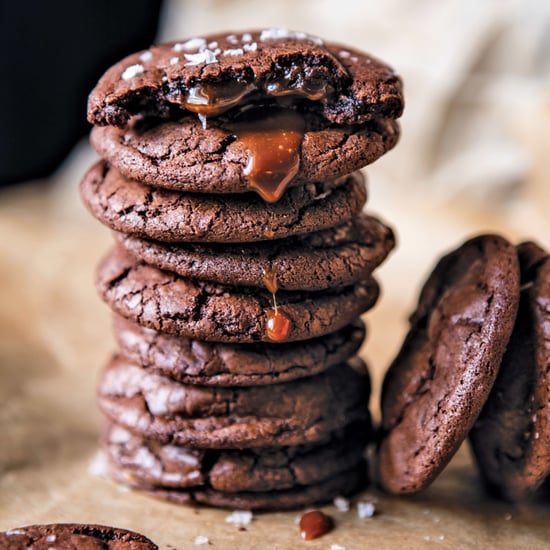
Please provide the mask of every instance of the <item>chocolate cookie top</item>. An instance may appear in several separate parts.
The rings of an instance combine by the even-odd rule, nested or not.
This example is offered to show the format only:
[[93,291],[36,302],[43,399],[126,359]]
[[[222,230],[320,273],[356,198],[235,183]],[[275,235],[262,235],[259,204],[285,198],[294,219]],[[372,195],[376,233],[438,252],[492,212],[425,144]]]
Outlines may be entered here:
[[251,246],[184,243],[168,244],[119,233],[115,234],[116,241],[132,256],[158,268],[174,272],[184,277],[211,281],[229,285],[266,287],[266,278],[272,277],[280,290],[308,290],[313,291],[347,286],[355,283],[369,275],[386,257],[395,244],[393,231],[375,218],[362,213],[350,221],[333,228],[300,236],[266,242],[255,243]]
[[450,460],[470,430],[488,397],[511,333],[517,310],[519,294],[519,267],[515,248],[504,239],[494,235],[484,235],[473,239],[441,259],[422,290],[417,308],[411,319],[411,327],[401,350],[386,375],[382,392],[383,438],[380,446],[378,470],[383,487],[391,493],[413,493],[427,486]]
[[326,183],[317,183],[289,189],[276,204],[268,204],[255,194],[227,195],[202,195],[155,189],[135,181],[124,178],[120,173],[103,162],[99,162],[90,169],[80,184],[81,194],[84,202],[92,214],[100,221],[112,229],[141,237],[168,242],[249,242],[267,240],[308,233],[334,226],[351,219],[360,212],[366,200],[366,191],[362,175],[358,172],[342,180]]
[[550,371],[547,367],[550,363],[550,258],[545,251],[533,243],[524,243],[518,247],[521,270],[521,292],[519,310],[513,332],[498,375],[488,400],[470,435],[473,450],[485,482],[492,493],[509,500],[519,500],[533,495],[550,473]]
[[331,433],[357,421],[368,422],[369,380],[365,365],[358,359],[336,366],[318,375],[280,384],[234,388],[210,387],[185,385],[148,371],[122,358],[114,358],[102,374],[99,386],[99,403],[102,410],[112,421],[145,438],[173,444],[198,448],[236,448],[288,446],[324,440]]
[[[189,192],[216,193],[241,193],[249,191],[254,185],[248,168],[252,162],[258,162],[263,153],[252,148],[245,140],[239,139],[239,132],[234,130],[235,125],[219,119],[212,119],[204,129],[196,116],[188,116],[176,121],[160,122],[134,125],[130,128],[104,127],[95,127],[91,134],[91,142],[102,158],[106,159],[125,176],[154,186]],[[303,185],[304,182],[332,180],[353,172],[372,162],[396,145],[399,135],[399,125],[393,120],[379,120],[357,127],[314,129],[305,128],[292,147],[296,154],[287,158],[291,179],[282,185],[287,186]],[[271,197],[271,201],[278,199],[282,188]],[[258,175],[254,178],[259,186],[263,179]],[[262,119],[257,121],[260,128],[266,121]],[[285,136],[280,136],[281,144],[286,144]],[[282,172],[280,177],[284,179],[286,175]],[[276,170],[279,162],[274,161]]]
[[205,114],[216,114],[237,105],[267,98],[299,101],[316,110],[323,119],[335,124],[359,124],[375,117],[394,118],[400,116],[403,107],[402,86],[400,79],[391,68],[372,57],[340,45],[325,43],[318,38],[284,29],[267,29],[262,31],[239,34],[220,34],[156,46],[129,56],[108,70],[89,96],[88,119],[92,124],[124,126],[133,115],[172,117],[188,110],[196,112],[202,108]]
[[[232,287],[201,281],[186,279],[135,260],[119,249],[115,249],[99,264],[97,276],[97,289],[102,297],[116,313],[143,326],[170,334],[211,341],[243,343],[261,341],[292,341],[309,339],[333,332],[352,322],[362,313],[374,305],[379,291],[377,283],[371,278],[355,285],[334,291],[312,292],[277,292],[277,309],[270,293],[257,288],[245,287]],[[284,338],[276,339],[270,331],[271,322],[285,322],[288,333]]]
[[81,524],[60,523],[56,524],[32,525],[13,529],[0,533],[0,549],[13,550],[26,550],[31,548],[36,550],[54,548],[64,549],[141,550],[157,550],[158,546],[141,534],[124,529],[92,524]]
[[125,483],[142,488],[200,488],[210,487],[217,491],[232,493],[247,491],[257,492],[278,491],[318,483],[353,467],[362,461],[365,443],[365,426],[360,424],[349,427],[339,433],[331,434],[329,441],[316,444],[260,449],[226,450],[200,450],[148,440],[132,433],[120,426],[114,424],[107,427],[102,439],[114,476]]
[[317,374],[347,360],[357,352],[365,336],[364,325],[359,321],[331,334],[315,339],[281,345],[266,343],[244,344],[227,344],[200,341],[183,337],[169,335],[145,328],[118,316],[115,320],[115,333],[122,355],[150,371],[187,384],[201,385],[230,386],[262,385],[288,381]]

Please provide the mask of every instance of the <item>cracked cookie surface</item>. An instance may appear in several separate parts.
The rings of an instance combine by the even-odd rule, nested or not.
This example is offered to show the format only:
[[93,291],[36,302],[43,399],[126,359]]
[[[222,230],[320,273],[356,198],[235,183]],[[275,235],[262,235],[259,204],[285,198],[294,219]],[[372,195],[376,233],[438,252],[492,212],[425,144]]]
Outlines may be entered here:
[[340,330],[319,338],[280,345],[268,343],[242,344],[227,344],[201,341],[179,336],[168,335],[142,327],[117,315],[115,322],[115,336],[123,355],[148,370],[187,384],[223,386],[241,386],[271,384],[314,375],[347,360],[357,352],[365,336],[364,324],[358,321]]
[[385,260],[396,243],[391,229],[375,218],[364,214],[360,214],[350,221],[333,228],[300,236],[265,242],[259,242],[247,247],[243,242],[238,245],[225,245],[188,243],[168,244],[119,233],[115,233],[115,239],[132,256],[158,268],[174,272],[184,277],[211,281],[228,285],[265,287],[266,272],[274,274],[278,288],[282,290],[303,290],[314,291],[351,285],[363,279]]
[[214,242],[219,243],[263,241],[303,234],[335,226],[351,219],[360,212],[366,200],[366,191],[363,177],[358,171],[343,180],[326,183],[317,183],[289,189],[277,203],[269,204],[255,194],[245,194],[232,196],[191,194],[153,188],[133,180],[127,179],[104,162],[100,161],[90,169],[83,179],[80,187],[82,199],[90,211],[98,220],[112,229],[140,237],[167,242]]
[[[153,127],[141,130],[137,128],[95,127],[91,134],[91,142],[99,154],[129,179],[134,179],[153,186],[189,192],[214,193],[243,193],[251,191],[245,171],[250,161],[250,152],[244,143],[234,137],[230,130],[223,128],[214,118],[205,130],[195,116],[177,121],[164,122]],[[396,145],[399,135],[399,126],[395,120],[384,120],[359,128],[336,128],[305,132],[299,151],[299,169],[288,186],[304,185],[304,182],[333,180],[359,169],[373,162]]]
[[331,433],[357,421],[369,422],[367,404],[370,391],[368,373],[363,362],[356,358],[336,366],[316,376],[267,386],[233,387],[211,387],[186,385],[156,374],[151,373],[121,356],[114,357],[102,374],[98,390],[100,408],[112,421],[148,439],[170,444],[200,448],[232,448],[263,447],[299,445],[323,440]]
[[484,235],[473,239],[441,259],[422,290],[417,308],[411,317],[411,328],[399,353],[387,372],[382,391],[383,438],[379,448],[378,467],[381,484],[391,493],[413,493],[427,486],[449,461],[469,432],[486,401],[494,381],[515,320],[519,298],[519,266],[515,248],[500,236]]
[[404,109],[401,79],[390,67],[373,57],[343,45],[324,43],[319,38],[281,29],[266,29],[237,35],[218,34],[155,46],[127,57],[108,70],[91,93],[88,102],[88,119],[91,124],[124,126],[132,116],[144,113],[155,116],[167,117],[183,111],[186,99],[197,83],[210,83],[223,84],[236,82],[242,86],[243,96],[268,95],[275,93],[292,94],[307,98],[302,103],[318,112],[319,116],[333,124],[361,124],[376,117],[398,118]]
[[[123,251],[115,247],[98,266],[96,285],[99,293],[114,312],[145,327],[171,334],[210,341],[244,343],[270,340],[267,324],[267,312],[273,308],[273,296],[268,292],[254,287],[232,287],[201,281],[186,279],[167,271],[163,271],[133,259]],[[355,320],[359,315],[373,306],[378,297],[379,287],[372,277],[364,281],[343,289],[319,292],[277,292],[278,309],[290,320],[290,331],[284,342],[309,339],[336,331]]]
[[29,525],[0,533],[0,548],[8,550],[20,550],[45,548],[73,549],[71,548],[113,550],[158,550],[158,546],[144,536],[134,531],[101,525],[89,524],[58,523],[54,524]]
[[550,368],[550,263],[550,258],[545,251],[531,242],[517,246],[521,270],[521,292],[518,314],[511,337],[492,391],[477,422],[470,433],[470,439],[476,460],[486,484],[492,493],[511,501],[521,500],[533,495],[550,474]]

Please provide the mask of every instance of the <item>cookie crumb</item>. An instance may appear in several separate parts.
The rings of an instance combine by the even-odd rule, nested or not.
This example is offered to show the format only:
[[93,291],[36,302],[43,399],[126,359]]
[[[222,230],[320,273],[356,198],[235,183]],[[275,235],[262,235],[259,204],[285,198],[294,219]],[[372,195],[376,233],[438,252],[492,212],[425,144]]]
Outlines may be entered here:
[[348,512],[350,509],[350,501],[344,497],[340,496],[338,496],[334,498],[333,503],[337,510],[341,512]]
[[248,525],[252,522],[253,516],[252,511],[235,510],[228,516],[225,519],[226,522],[231,524],[243,526],[244,525]]
[[201,535],[197,535],[194,540],[194,544],[198,546],[208,544],[210,543],[208,537]]
[[373,517],[375,513],[375,505],[371,502],[358,502],[357,507],[358,515],[361,519]]
[[122,79],[127,81],[133,78],[142,74],[143,74],[144,70],[143,66],[140,64],[135,64],[126,68],[123,72],[121,76]]

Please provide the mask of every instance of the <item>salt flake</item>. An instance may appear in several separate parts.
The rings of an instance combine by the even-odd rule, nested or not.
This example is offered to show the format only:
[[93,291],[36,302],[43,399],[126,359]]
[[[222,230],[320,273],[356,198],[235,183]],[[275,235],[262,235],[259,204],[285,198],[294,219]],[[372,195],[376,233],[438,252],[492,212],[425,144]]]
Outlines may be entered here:
[[186,42],[174,44],[173,49],[174,51],[179,52],[186,50],[186,51],[197,50],[206,46],[206,40],[203,38],[198,37],[187,40]]
[[150,61],[153,57],[153,55],[151,51],[149,50],[147,50],[140,55],[140,60],[144,62]]
[[251,511],[243,511],[235,510],[228,516],[225,519],[226,522],[236,525],[249,525],[253,519],[253,515]]
[[143,74],[144,70],[143,66],[140,64],[135,64],[130,66],[125,69],[121,76],[123,80],[129,80],[135,77],[136,76]]
[[348,512],[350,508],[350,504],[349,500],[341,496],[337,496],[333,501],[334,506],[336,507],[338,511],[343,512]]
[[194,544],[198,546],[202,545],[209,544],[209,540],[208,537],[201,535],[197,536],[196,536],[194,540]]
[[202,64],[209,64],[217,62],[217,54],[221,52],[218,50],[213,51],[205,49],[195,54],[184,54],[184,56],[188,62],[186,65],[190,66]]
[[247,43],[243,44],[243,50],[246,52],[256,52],[257,50],[257,43],[255,42],[251,43]]
[[242,48],[233,48],[231,49],[227,49],[223,51],[223,55],[230,56],[238,56],[243,55],[244,52]]
[[373,516],[375,512],[375,507],[373,503],[371,502],[358,502],[357,506],[358,514],[359,518],[363,519],[366,518],[373,517]]

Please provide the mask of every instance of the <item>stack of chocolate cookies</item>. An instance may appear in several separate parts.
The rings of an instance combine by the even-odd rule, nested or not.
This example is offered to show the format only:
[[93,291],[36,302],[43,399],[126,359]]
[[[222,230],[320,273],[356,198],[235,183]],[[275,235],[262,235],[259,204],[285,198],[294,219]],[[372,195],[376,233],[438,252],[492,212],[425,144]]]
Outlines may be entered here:
[[396,145],[403,103],[400,79],[383,63],[365,54],[282,28],[257,32],[221,35],[156,46],[125,59],[107,71],[90,96],[88,116],[93,125],[92,142],[102,158],[85,176],[81,185],[82,198],[94,217],[115,231],[116,246],[98,267],[97,290],[116,314],[115,333],[120,349],[100,377],[99,403],[108,420],[103,439],[114,478],[172,501],[254,509],[299,507],[357,491],[367,482],[364,449],[371,436],[368,369],[356,355],[365,335],[360,315],[374,305],[380,291],[371,274],[395,245],[391,229],[363,211],[367,193],[360,169]]

